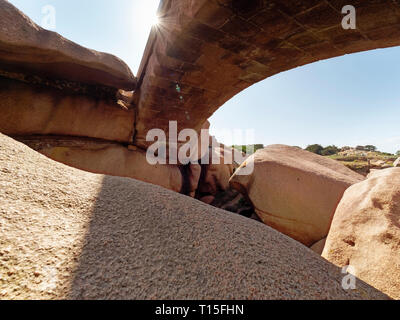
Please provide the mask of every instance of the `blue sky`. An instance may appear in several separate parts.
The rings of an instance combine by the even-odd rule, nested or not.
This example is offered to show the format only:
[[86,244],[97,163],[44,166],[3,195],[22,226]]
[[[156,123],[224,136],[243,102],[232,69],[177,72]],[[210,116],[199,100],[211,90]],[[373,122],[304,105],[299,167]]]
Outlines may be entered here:
[[[400,149],[400,47],[370,51],[327,60],[305,66],[279,74],[254,85],[233,98],[215,113],[211,119],[212,130],[223,143],[225,139],[221,130],[254,129],[256,134],[253,143],[273,144],[278,143],[305,147],[309,144],[318,143],[325,145],[350,146],[370,144],[376,145],[381,151],[394,152]],[[43,18],[42,9],[45,5],[53,5],[56,10],[56,32],[84,46],[116,55],[127,63],[136,74],[151,26],[151,22],[159,0],[12,0],[11,2],[40,25]]]

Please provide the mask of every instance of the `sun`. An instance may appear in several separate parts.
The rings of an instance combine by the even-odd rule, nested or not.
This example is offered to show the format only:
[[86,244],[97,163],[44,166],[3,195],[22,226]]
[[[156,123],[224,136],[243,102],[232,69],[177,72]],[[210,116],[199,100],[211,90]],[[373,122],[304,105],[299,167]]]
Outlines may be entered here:
[[156,13],[152,16],[150,21],[152,26],[156,26],[160,24],[160,19],[157,13]]
[[160,20],[157,11],[159,6],[160,0],[136,0],[134,3],[134,15],[135,19],[134,22],[135,26],[136,26],[142,30],[147,30],[147,29],[160,24]]

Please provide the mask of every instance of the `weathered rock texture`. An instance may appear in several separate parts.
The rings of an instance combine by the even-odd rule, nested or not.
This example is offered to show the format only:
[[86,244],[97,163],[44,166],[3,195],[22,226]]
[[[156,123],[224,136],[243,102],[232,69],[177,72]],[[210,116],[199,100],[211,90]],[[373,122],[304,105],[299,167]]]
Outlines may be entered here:
[[98,299],[332,299],[383,299],[387,297],[361,281],[357,281],[357,289],[345,291],[340,285],[342,277],[340,270],[291,239],[263,225],[241,217],[228,215],[223,211],[161,188],[130,179],[89,174],[52,161],[7,137],[0,135],[0,227],[0,294],[2,299],[59,299],[63,298]]
[[[232,187],[246,195],[255,207],[256,212],[264,223],[284,233],[308,246],[313,244],[327,236],[334,212],[345,190],[353,184],[361,181],[365,178],[335,161],[306,151],[299,148],[280,145],[273,145],[258,151],[252,156],[235,172],[230,182]],[[254,172],[250,175],[239,175],[249,161],[254,161]]]
[[198,189],[200,179],[202,170],[202,168],[200,164],[190,164],[188,168],[188,169],[189,188],[188,193],[189,195],[194,198],[196,194],[196,190]]
[[135,117],[135,110],[123,108],[115,101],[93,97],[88,95],[64,92],[53,88],[34,86],[14,80],[0,78],[0,132],[13,136],[42,135],[57,135],[98,138],[111,141],[128,142],[132,141]]
[[316,243],[309,248],[318,254],[322,255],[326,242],[326,238],[325,238],[321,240]]
[[[154,28],[149,40],[138,75],[140,89],[137,93],[138,112],[137,133],[135,141],[139,145],[147,145],[144,139],[148,130],[155,127],[167,130],[169,120],[178,120],[180,129],[191,128],[197,129],[221,106],[239,92],[259,81],[284,71],[320,60],[355,52],[400,45],[400,2],[390,0],[360,0],[354,1],[340,0],[324,0],[290,1],[274,0],[266,1],[208,0],[182,1],[164,0],[160,12],[161,24]],[[357,13],[357,30],[345,30],[341,24],[344,16],[341,12],[343,7],[350,4],[355,5]]]
[[240,193],[236,190],[230,188],[225,191],[220,192],[215,196],[204,196],[199,200],[205,203],[209,204],[215,207],[249,218],[251,218],[260,222],[261,221],[255,213],[254,209],[250,202],[248,202],[246,198]]
[[400,167],[373,172],[368,179],[349,188],[345,193],[336,211],[323,254],[325,258],[339,266],[351,265],[356,275],[365,281],[394,298],[400,299]]
[[130,150],[130,148],[119,144],[87,139],[76,139],[61,137],[43,137],[38,137],[22,138],[21,141],[41,153],[54,160],[76,168],[90,172],[122,177],[127,177],[135,179],[160,186],[176,192],[181,192],[183,184],[181,173],[178,166],[168,165],[152,165],[148,163],[145,152],[139,149]]
[[0,0],[0,69],[8,71],[39,75],[46,78],[61,79],[111,87],[118,89],[135,90],[136,81],[128,66],[118,58],[112,55],[91,50],[78,45],[64,38],[58,34],[41,28],[6,0]]
[[87,137],[112,141],[129,143],[133,140],[135,121],[135,110],[129,105],[133,98],[131,93],[121,91],[118,94],[118,89],[134,90],[137,81],[126,64],[114,56],[87,49],[65,39],[56,33],[42,29],[7,1],[0,0],[0,132],[13,136],[52,135]]
[[[234,171],[234,164],[225,164],[225,157],[227,153],[230,155],[232,148],[228,148],[221,144],[218,148],[210,148],[210,152],[208,154],[208,164],[203,164],[200,178],[199,183],[197,190],[197,196],[201,198],[202,197],[210,195],[214,196],[221,192],[226,191],[229,187],[229,181]],[[227,163],[231,162],[227,155]]]
[[[7,1],[0,0],[0,132],[24,140],[39,142],[39,151],[58,161],[90,172],[136,178],[168,188],[177,192],[181,191],[182,178],[178,168],[151,166],[146,162],[145,154],[141,151],[132,151],[127,148],[132,142],[135,129],[135,109],[131,104],[133,100],[133,93],[123,90],[134,90],[136,86],[136,79],[126,64],[114,56],[84,48],[64,38],[58,34],[42,29]],[[67,145],[62,144],[67,141]]]

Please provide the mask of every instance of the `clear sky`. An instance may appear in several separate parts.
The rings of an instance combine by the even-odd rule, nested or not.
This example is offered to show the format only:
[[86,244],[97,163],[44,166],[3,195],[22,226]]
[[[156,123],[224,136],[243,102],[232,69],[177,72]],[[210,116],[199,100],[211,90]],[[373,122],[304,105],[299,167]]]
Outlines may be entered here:
[[[394,152],[400,149],[400,47],[355,54],[323,61],[285,72],[265,80],[247,89],[228,102],[211,117],[212,130],[223,143],[225,138],[221,130],[248,129],[255,129],[255,139],[252,143],[297,145],[302,147],[316,143],[324,145],[350,146],[372,144],[377,146],[381,151]],[[154,16],[159,0],[10,0],[13,4],[23,11],[37,23],[41,24],[43,17],[42,8],[47,5],[53,5],[56,10],[56,32],[84,46],[116,55],[125,61],[135,73],[138,69]]]

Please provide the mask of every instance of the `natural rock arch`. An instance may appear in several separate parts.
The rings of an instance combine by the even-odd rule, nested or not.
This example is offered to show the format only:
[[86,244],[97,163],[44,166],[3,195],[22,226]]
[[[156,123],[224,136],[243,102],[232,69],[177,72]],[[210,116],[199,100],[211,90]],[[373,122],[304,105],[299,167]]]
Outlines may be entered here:
[[[300,1],[264,0],[213,0],[161,1],[159,11],[161,23],[152,30],[137,77],[133,75],[128,66],[115,56],[87,49],[37,25],[8,1],[0,0],[0,131],[17,139],[55,160],[90,172],[134,178],[166,187],[176,191],[189,189],[187,193],[194,193],[188,179],[183,178],[176,165],[152,167],[147,163],[145,150],[151,142],[144,141],[148,131],[157,127],[168,133],[169,121],[177,121],[179,129],[199,129],[207,124],[206,120],[221,106],[235,95],[253,84],[277,73],[320,60],[355,52],[400,45],[400,2],[392,0],[357,0],[351,1],[357,12],[356,30],[345,30],[342,26],[342,7],[349,4],[347,0],[304,0]],[[143,170],[142,165],[150,171]]]
[[[146,48],[138,75],[138,89],[135,95],[137,107],[137,118],[135,129],[134,143],[143,148],[149,144],[144,140],[149,129],[158,128],[168,132],[169,120],[176,120],[180,129],[191,128],[198,130],[201,126],[215,111],[236,94],[254,84],[278,73],[321,60],[352,53],[400,45],[400,2],[393,0],[323,0],[291,1],[267,0],[195,0],[182,2],[169,0],[163,0],[159,7],[160,24],[153,28]],[[342,8],[347,5],[353,5],[356,10],[356,29],[343,29],[342,24],[343,17]]]

